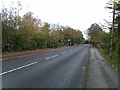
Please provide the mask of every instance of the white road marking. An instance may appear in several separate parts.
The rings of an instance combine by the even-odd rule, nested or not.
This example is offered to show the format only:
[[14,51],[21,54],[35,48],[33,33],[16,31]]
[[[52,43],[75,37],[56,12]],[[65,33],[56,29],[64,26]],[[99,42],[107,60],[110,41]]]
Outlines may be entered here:
[[39,62],[34,62],[29,64],[28,64],[14,69],[1,73],[0,74],[1,75],[3,75],[17,70],[30,66]]
[[52,57],[49,57],[45,59],[47,59],[47,60],[51,58]]
[[64,53],[60,53],[63,55],[67,53],[68,52],[62,52]]
[[58,57],[57,56],[59,55],[55,55],[50,58]]
[[59,55],[55,55],[47,58],[45,59],[51,59],[57,57]]

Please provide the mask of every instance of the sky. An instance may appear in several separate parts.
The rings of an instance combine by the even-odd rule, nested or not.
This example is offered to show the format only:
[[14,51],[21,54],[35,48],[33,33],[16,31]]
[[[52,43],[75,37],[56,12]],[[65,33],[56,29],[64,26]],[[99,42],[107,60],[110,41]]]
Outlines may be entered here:
[[[106,3],[110,0],[19,0],[21,3],[23,7],[21,14],[23,14],[29,11],[33,12],[35,17],[38,17],[43,21],[54,24],[57,24],[65,26],[69,26],[75,29],[79,29],[83,34],[86,39],[85,31],[94,23],[98,23],[105,24],[105,23],[104,19],[109,21],[111,20],[110,17],[111,14],[110,14],[109,10],[105,9]],[[3,0],[5,6],[9,6],[11,1],[16,2],[17,2],[17,0]],[[0,4],[3,4],[1,2],[3,1],[0,1]],[[0,5],[1,6],[3,5]]]

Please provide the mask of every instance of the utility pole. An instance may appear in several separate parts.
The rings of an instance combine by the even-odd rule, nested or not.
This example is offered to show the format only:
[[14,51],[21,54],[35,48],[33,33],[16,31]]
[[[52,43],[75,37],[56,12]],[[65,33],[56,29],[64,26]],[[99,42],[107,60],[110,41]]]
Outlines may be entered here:
[[114,25],[115,21],[114,23],[115,19],[115,0],[114,0],[113,5],[113,16],[112,25],[112,29],[110,33],[111,33],[111,42],[110,49],[109,58],[112,59],[113,58],[113,54],[114,44]]
[[[118,45],[120,46],[120,14],[118,14],[118,41],[119,39]],[[119,46],[118,49],[118,66],[120,66],[120,48]],[[120,71],[120,68],[118,68],[118,71]],[[120,1],[119,0],[119,2],[120,2]],[[119,12],[120,12],[120,11],[119,10]]]

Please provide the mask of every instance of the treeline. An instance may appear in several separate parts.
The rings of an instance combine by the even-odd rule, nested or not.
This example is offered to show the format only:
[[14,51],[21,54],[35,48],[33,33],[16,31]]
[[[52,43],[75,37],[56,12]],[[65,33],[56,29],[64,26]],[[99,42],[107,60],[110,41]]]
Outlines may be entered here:
[[91,25],[89,29],[88,27],[88,30],[89,40],[94,47],[99,49],[99,50],[108,61],[109,59],[109,61],[113,66],[114,64],[114,67],[118,70],[120,70],[120,66],[119,68],[120,62],[120,58],[117,57],[119,57],[119,53],[120,41],[118,34],[118,30],[116,29],[114,33],[114,39],[113,52],[113,56],[114,57],[110,58],[110,54],[111,40],[111,34],[112,33],[108,32],[107,33],[102,30],[102,28],[97,24],[95,23]]
[[14,7],[14,6],[9,9],[8,9],[4,7],[1,10],[0,15],[0,19],[2,22],[2,50],[3,52],[8,51],[15,51],[32,50],[44,48],[54,48],[64,46],[69,46],[82,43],[83,39],[84,39],[81,31],[79,30],[74,29],[68,26],[61,26],[58,24],[51,24],[44,22],[43,22],[38,18],[34,17],[32,12],[27,12],[25,15],[21,16],[19,15],[22,9],[20,2],[18,2],[18,8]]
[[[100,49],[101,53],[105,56],[106,60],[107,58],[111,64],[119,71],[120,71],[120,1],[116,1],[115,3],[114,1],[115,12],[114,25],[109,24],[111,25],[109,26],[111,27],[107,27],[111,31],[107,33],[103,31],[103,28],[107,28],[103,25],[102,27],[95,23],[96,24],[92,24],[90,28],[88,28],[88,32],[89,40],[92,42],[93,46],[94,46]],[[113,3],[111,4],[112,3],[108,3],[107,7],[108,9],[112,9],[113,11]],[[111,54],[110,50],[112,46],[112,54],[113,54],[111,58]]]
[[[90,28],[87,29],[88,33],[88,37],[90,37],[88,39],[94,47],[98,48],[99,49],[104,50],[108,57],[107,60],[109,57],[110,50],[111,40],[111,36],[110,32],[107,32],[103,31],[103,27],[102,27],[96,23],[95,23],[91,25]],[[116,45],[118,43],[117,41]]]

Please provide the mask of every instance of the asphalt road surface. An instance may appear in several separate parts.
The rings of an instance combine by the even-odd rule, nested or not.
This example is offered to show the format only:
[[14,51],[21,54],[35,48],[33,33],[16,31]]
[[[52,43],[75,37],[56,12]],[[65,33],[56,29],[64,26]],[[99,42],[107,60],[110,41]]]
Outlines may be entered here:
[[79,46],[75,46],[61,49],[57,51],[48,52],[43,54],[38,54],[29,56],[19,57],[9,59],[5,60],[2,61],[2,73],[0,73],[0,76],[2,76],[2,88],[81,88],[82,86],[81,82],[83,82],[85,78],[84,68],[85,68],[84,66],[88,60],[89,58],[90,45],[83,45]]

